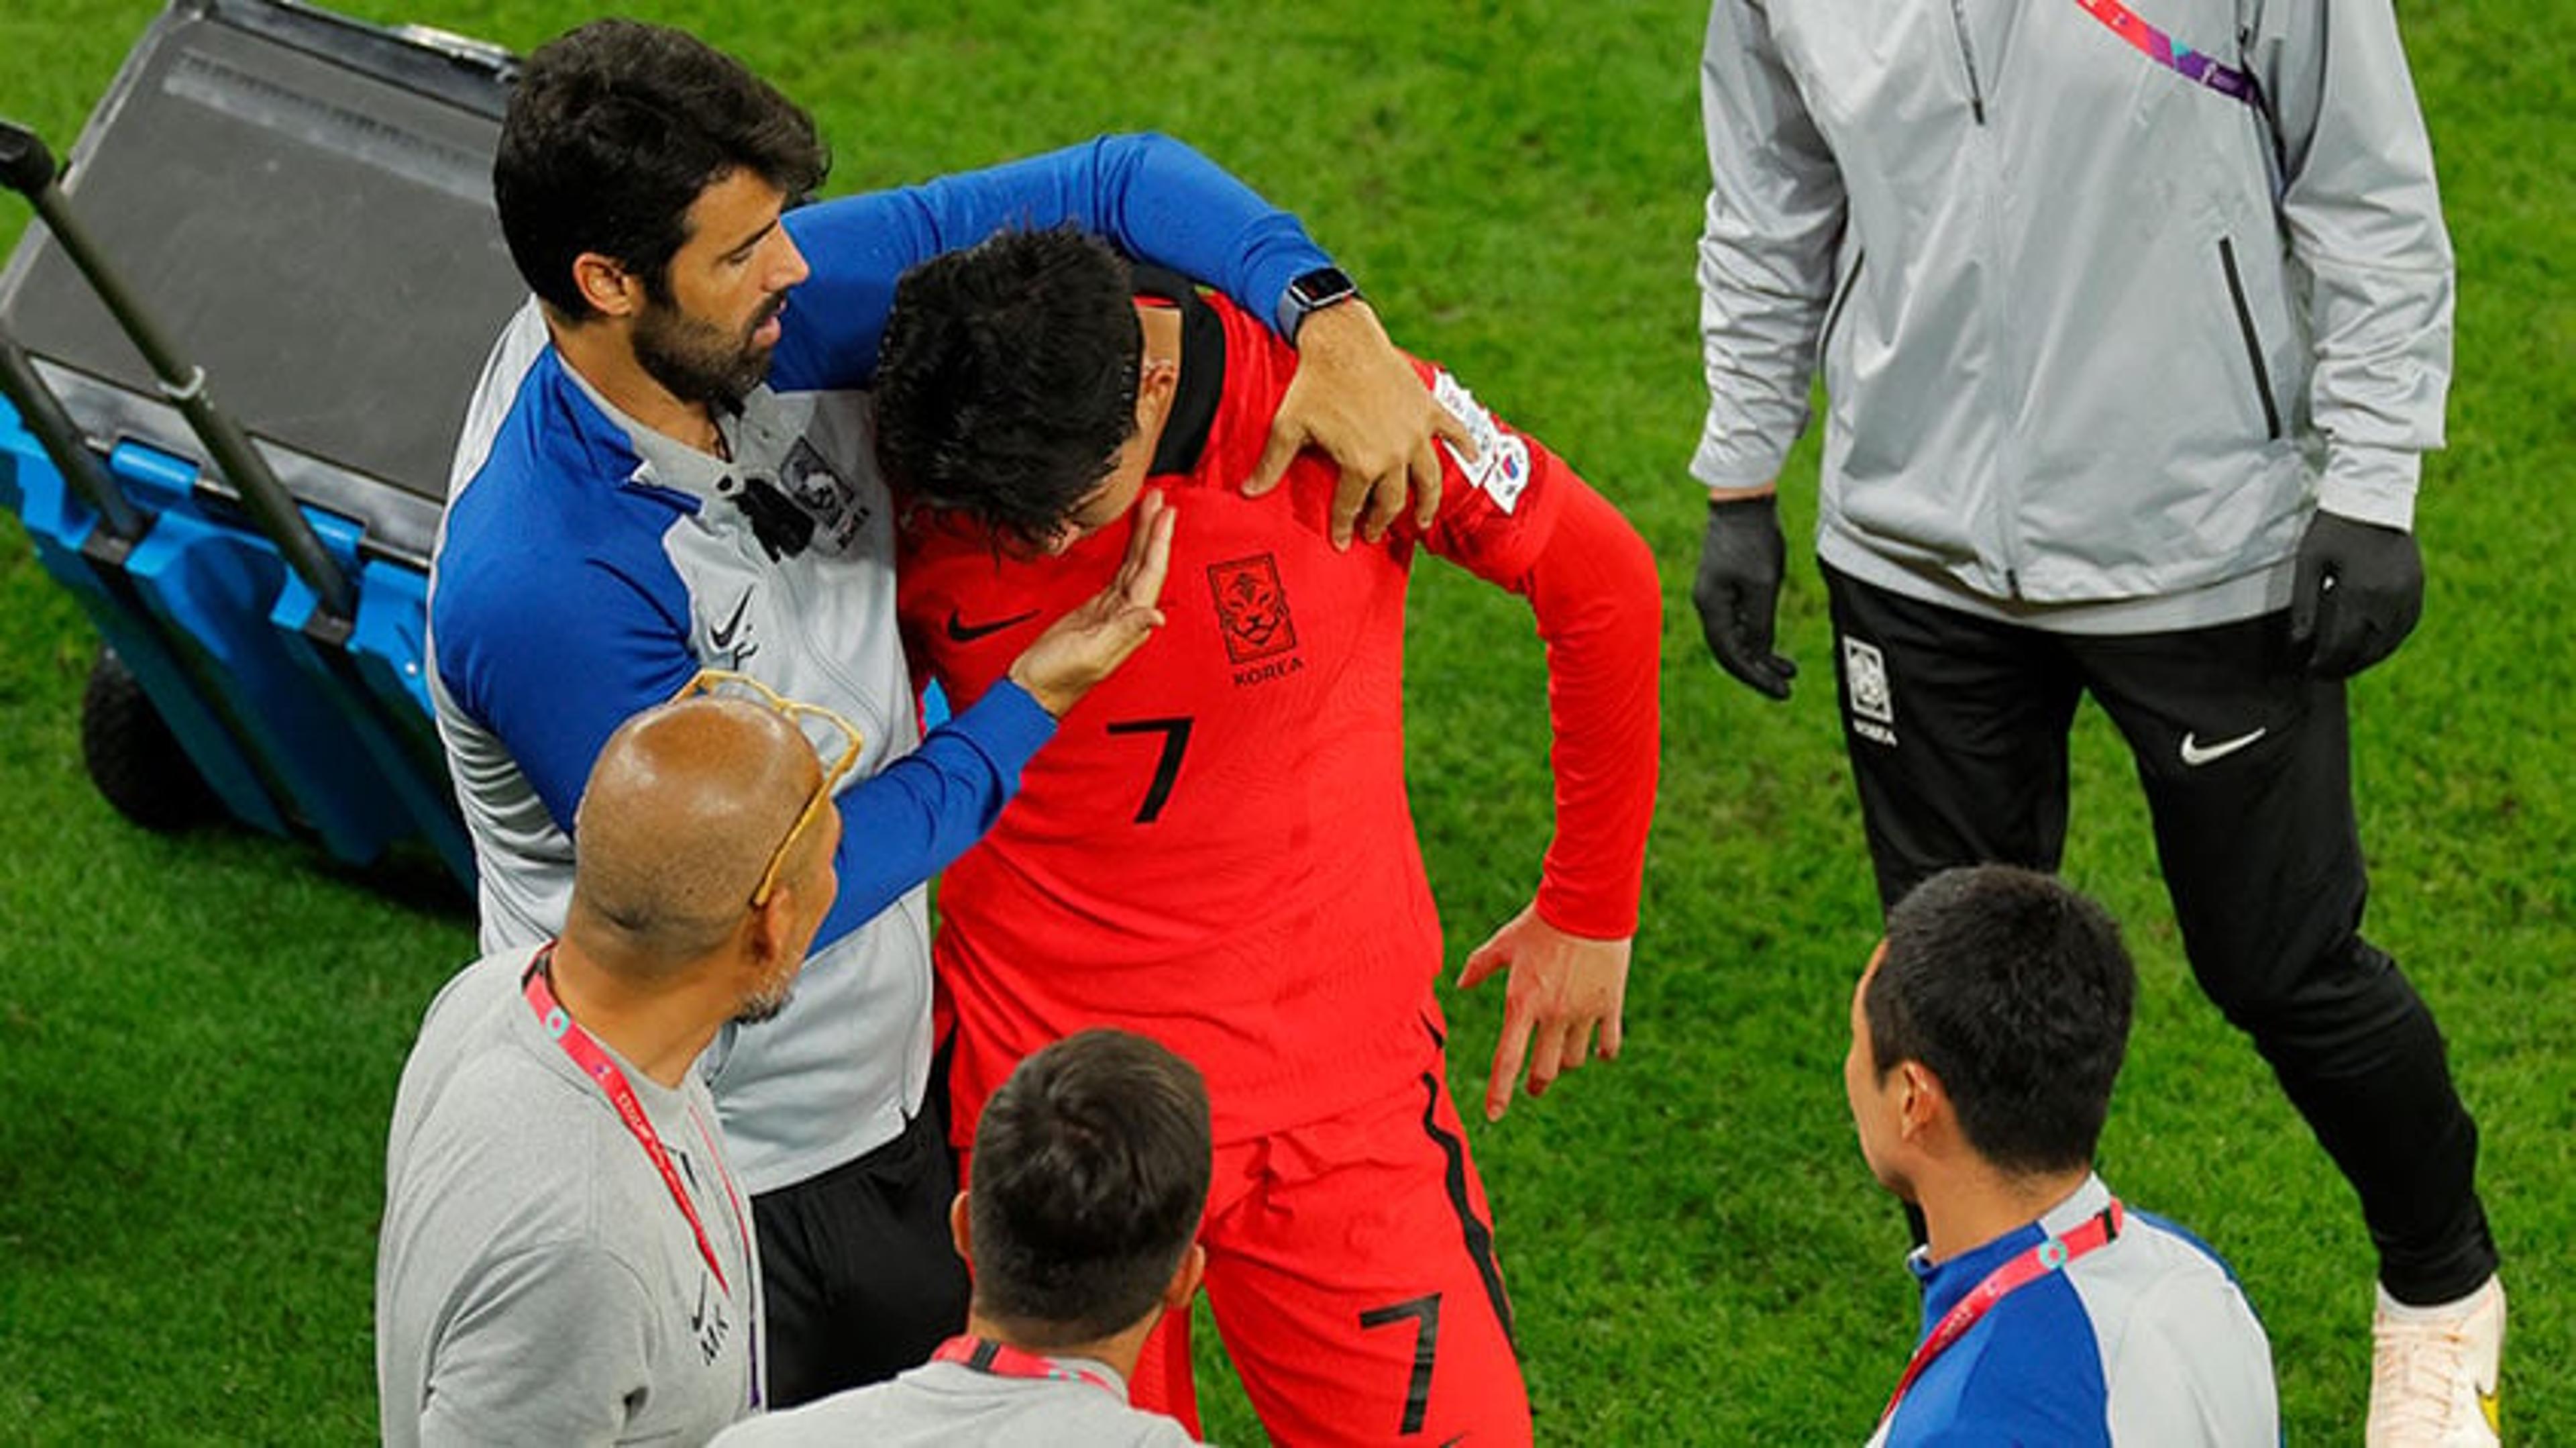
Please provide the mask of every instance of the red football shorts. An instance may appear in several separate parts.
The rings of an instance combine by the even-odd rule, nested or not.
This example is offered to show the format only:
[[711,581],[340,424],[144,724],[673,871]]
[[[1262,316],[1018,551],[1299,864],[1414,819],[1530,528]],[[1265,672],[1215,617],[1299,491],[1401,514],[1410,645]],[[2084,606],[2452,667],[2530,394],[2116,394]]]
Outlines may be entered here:
[[[1271,1438],[1282,1444],[1527,1445],[1533,1434],[1526,1392],[1511,1338],[1510,1311],[1494,1250],[1489,1209],[1436,1055],[1425,1073],[1404,1091],[1324,1121],[1217,1148],[1209,1212],[1202,1229],[1209,1303],[1230,1357]],[[1172,1313],[1148,1337],[1130,1393],[1137,1406],[1173,1415],[1198,1432],[1186,1313]]]

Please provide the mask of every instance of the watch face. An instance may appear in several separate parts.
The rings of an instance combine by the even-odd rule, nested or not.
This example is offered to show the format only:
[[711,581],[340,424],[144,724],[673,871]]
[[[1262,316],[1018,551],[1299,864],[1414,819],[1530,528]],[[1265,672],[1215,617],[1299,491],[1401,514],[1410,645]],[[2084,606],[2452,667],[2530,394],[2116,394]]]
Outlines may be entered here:
[[1291,282],[1288,292],[1293,303],[1301,312],[1310,312],[1344,300],[1356,294],[1357,288],[1348,276],[1337,268],[1327,267],[1305,273]]

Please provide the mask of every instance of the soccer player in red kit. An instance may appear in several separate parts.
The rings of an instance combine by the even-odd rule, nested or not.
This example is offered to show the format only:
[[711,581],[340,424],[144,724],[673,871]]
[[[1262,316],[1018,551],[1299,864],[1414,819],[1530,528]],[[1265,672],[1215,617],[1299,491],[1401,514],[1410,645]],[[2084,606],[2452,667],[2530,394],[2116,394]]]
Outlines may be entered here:
[[[900,611],[911,658],[965,708],[1008,667],[1026,629],[1100,589],[1132,530],[1177,513],[1161,637],[1069,712],[991,832],[943,877],[934,955],[954,1018],[953,1132],[968,1142],[982,1102],[1023,1056],[1077,1029],[1108,1024],[1150,1034],[1196,1063],[1211,1089],[1218,1166],[1203,1231],[1211,1308],[1252,1401],[1274,1438],[1288,1443],[1528,1442],[1532,1429],[1485,1199],[1445,1084],[1444,1024],[1434,991],[1443,945],[1407,802],[1403,770],[1402,635],[1409,563],[1422,546],[1530,600],[1548,649],[1558,824],[1534,902],[1468,959],[1463,981],[1511,972],[1486,1110],[1498,1117],[1526,1065],[1531,1095],[1590,1054],[1614,1055],[1657,768],[1660,593],[1650,554],[1618,513],[1538,443],[1495,422],[1453,378],[1425,364],[1425,382],[1474,440],[1470,457],[1451,452],[1436,521],[1341,551],[1327,540],[1330,466],[1306,457],[1289,468],[1285,499],[1244,500],[1229,483],[1252,472],[1297,355],[1225,300],[1129,267],[1097,242],[1066,231],[1010,234],[914,270],[899,287],[878,380],[878,452],[901,498]],[[1140,1364],[1136,1399],[1196,1423],[1184,1318],[1174,1318]]]

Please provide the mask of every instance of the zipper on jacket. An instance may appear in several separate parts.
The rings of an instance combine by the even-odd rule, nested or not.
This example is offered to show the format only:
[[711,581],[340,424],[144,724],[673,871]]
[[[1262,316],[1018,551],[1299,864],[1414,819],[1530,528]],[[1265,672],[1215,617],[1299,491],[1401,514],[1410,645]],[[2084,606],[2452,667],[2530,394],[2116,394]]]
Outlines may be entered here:
[[1968,85],[1974,119],[1981,126],[1987,122],[1981,82],[1964,7],[1964,0],[1951,0],[1950,10]]
[[2221,237],[2218,243],[2221,262],[2242,339],[2252,369],[2270,440],[2278,441],[2282,436],[2282,426],[2269,375],[2242,281],[2231,238]]
[[1853,292],[1865,261],[1865,252],[1856,252],[1853,266],[1845,276],[1830,303],[1819,337],[1817,355],[1820,363]]

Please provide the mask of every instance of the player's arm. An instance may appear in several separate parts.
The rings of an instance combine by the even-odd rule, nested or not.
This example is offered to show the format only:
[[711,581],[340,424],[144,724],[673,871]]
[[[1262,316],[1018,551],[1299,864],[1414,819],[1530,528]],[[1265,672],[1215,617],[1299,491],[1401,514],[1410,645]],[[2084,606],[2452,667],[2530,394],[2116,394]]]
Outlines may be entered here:
[[[1507,1108],[1517,1081],[1534,1096],[1594,1054],[1611,1059],[1620,1049],[1624,995],[1659,766],[1658,660],[1662,597],[1651,554],[1625,518],[1560,461],[1528,439],[1492,433],[1490,421],[1474,430],[1496,439],[1492,467],[1473,465],[1453,481],[1431,547],[1529,600],[1547,651],[1556,827],[1534,901],[1468,957],[1459,982],[1468,987],[1507,970],[1505,1017],[1488,1083],[1486,1114],[1496,1120]],[[1498,499],[1513,492],[1509,468],[1518,449],[1527,448],[1530,475],[1505,512]],[[1484,417],[1470,400],[1463,405],[1472,419]]]
[[1445,426],[1365,302],[1355,298],[1299,318],[1290,283],[1332,264],[1294,216],[1275,208],[1195,150],[1167,136],[1145,134],[1104,137],[1059,151],[909,187],[823,203],[791,213],[787,226],[814,269],[789,302],[798,319],[785,330],[772,374],[782,388],[857,387],[872,377],[896,281],[913,264],[1008,228],[1074,224],[1108,238],[1130,254],[1214,284],[1301,348],[1307,364],[1274,422],[1271,444],[1248,489],[1266,492],[1301,446],[1317,446],[1341,464],[1344,478],[1333,507],[1335,537],[1344,541],[1366,502],[1365,531],[1373,538],[1413,500],[1413,517],[1427,524],[1436,506],[1440,471],[1432,440]]

